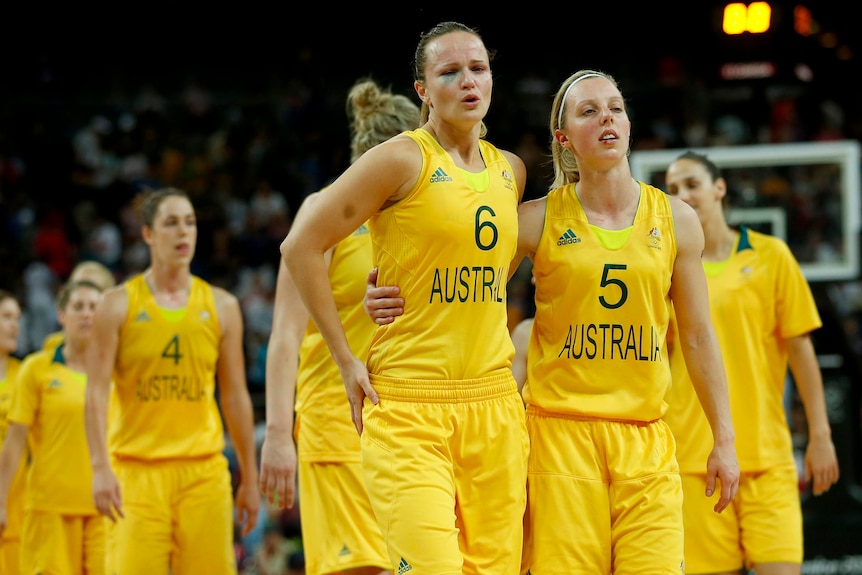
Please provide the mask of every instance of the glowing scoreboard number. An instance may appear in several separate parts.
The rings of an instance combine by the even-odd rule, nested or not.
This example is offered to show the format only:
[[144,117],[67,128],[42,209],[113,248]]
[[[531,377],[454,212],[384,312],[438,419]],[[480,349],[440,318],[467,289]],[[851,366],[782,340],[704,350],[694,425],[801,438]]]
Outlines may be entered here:
[[766,32],[770,29],[772,16],[772,6],[767,2],[755,2],[748,4],[737,2],[725,5],[723,12],[722,29],[725,34],[732,35],[738,35],[746,32],[754,34],[758,34]]

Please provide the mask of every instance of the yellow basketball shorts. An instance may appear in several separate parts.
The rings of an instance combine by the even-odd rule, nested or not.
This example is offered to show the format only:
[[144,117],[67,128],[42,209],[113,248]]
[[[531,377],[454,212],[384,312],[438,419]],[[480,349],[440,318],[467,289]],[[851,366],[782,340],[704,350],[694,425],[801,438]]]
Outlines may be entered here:
[[761,472],[741,474],[738,493],[730,505],[720,514],[714,513],[713,508],[719,496],[719,488],[711,498],[705,497],[706,477],[700,474],[682,474],[684,497],[685,555],[688,574],[735,571],[745,567],[750,570],[763,563],[782,562],[801,564],[803,560],[803,522],[797,472],[794,462],[787,465],[774,467]]
[[13,537],[7,537],[4,535],[0,541],[0,575],[18,575],[20,571],[19,566],[20,534]]
[[447,575],[514,575],[519,572],[526,498],[526,468],[529,445],[524,418],[524,407],[511,373],[474,380],[449,381],[399,380],[372,375],[371,381],[381,398],[376,406],[367,401],[364,410],[364,429],[361,440],[361,461],[367,490],[396,573]]
[[20,550],[20,573],[25,574],[77,575],[84,573],[91,575],[105,575],[106,571],[105,559],[106,519],[100,515],[64,515],[50,511],[30,510],[25,513]]
[[613,573],[617,575],[679,575],[683,572],[682,492],[673,434],[662,420],[646,424],[569,418],[564,415],[542,413],[528,406],[527,423],[531,442],[528,476],[528,502],[526,515],[523,571],[529,569],[532,575],[594,575],[598,573]]
[[358,462],[304,462],[300,460],[298,468],[299,493],[301,498],[300,514],[306,575],[321,575],[364,566],[374,566],[383,569],[393,570],[377,521],[373,514]]
[[233,547],[233,505],[231,481],[227,459],[220,453],[207,458],[164,462],[121,460],[114,460],[114,469],[121,487],[124,516],[115,523],[108,522],[107,563],[110,573],[125,575],[147,575],[170,572],[174,575],[191,575],[202,573],[209,575],[235,575],[237,571]]

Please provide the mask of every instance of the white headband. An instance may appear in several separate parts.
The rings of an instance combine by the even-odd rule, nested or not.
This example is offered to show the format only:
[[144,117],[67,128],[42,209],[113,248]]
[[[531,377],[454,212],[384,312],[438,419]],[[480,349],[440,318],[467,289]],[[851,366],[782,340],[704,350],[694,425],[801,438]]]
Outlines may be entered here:
[[570,83],[565,92],[560,102],[560,105],[558,113],[558,129],[561,129],[562,125],[562,118],[565,102],[568,96],[570,91],[575,84],[582,80],[586,78],[593,77],[604,77],[603,75],[595,73],[588,73],[579,77]]

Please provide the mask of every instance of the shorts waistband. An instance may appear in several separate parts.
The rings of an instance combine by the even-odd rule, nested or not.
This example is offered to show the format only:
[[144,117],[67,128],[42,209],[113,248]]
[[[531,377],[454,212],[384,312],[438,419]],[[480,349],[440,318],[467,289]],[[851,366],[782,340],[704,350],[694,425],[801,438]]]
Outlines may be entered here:
[[397,400],[427,403],[470,403],[518,394],[516,382],[510,372],[479,378],[459,380],[435,380],[396,378],[381,375],[369,374],[369,379],[381,399]]
[[528,405],[526,409],[527,415],[531,416],[563,419],[572,421],[591,422],[620,423],[634,425],[641,427],[647,426],[659,421],[658,419],[646,421],[640,420],[632,420],[620,418],[613,418],[593,416],[582,414],[549,411],[536,406]]

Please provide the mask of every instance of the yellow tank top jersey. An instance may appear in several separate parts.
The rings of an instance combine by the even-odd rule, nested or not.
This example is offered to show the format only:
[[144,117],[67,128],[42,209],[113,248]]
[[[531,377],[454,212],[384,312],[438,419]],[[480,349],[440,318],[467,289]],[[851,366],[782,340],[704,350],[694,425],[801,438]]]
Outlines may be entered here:
[[[736,248],[727,264],[716,272],[707,272],[711,316],[727,374],[731,411],[737,437],[746,437],[746,441],[737,442],[737,455],[741,471],[759,471],[783,464],[793,464],[792,440],[783,405],[783,398],[788,361],[784,340],[819,328],[822,324],[810,287],[788,246],[782,240],[742,227]],[[670,358],[674,384],[667,394],[669,407],[665,420],[678,437],[677,457],[682,471],[703,473],[706,459],[712,447],[712,434],[685,367],[685,361],[674,341],[674,333],[669,335],[671,346]]]
[[640,182],[640,201],[628,239],[617,249],[605,247],[589,223],[572,185],[563,186],[548,193],[544,229],[534,258],[536,315],[528,349],[528,376],[522,393],[528,407],[572,416],[627,421],[652,421],[661,417],[666,409],[664,396],[671,379],[665,340],[670,310],[669,290],[676,252],[676,240],[670,204],[665,192]]
[[221,337],[221,332],[211,285],[193,276],[188,302],[183,314],[172,322],[157,304],[143,276],[138,274],[124,284],[129,300],[127,317],[121,328],[114,376],[116,399],[111,405],[117,410],[109,435],[109,448],[114,456],[144,460],[159,460],[201,457],[221,452],[224,446],[223,426],[215,398],[215,375]]
[[426,130],[404,132],[419,145],[423,156],[423,166],[417,181],[409,195],[396,204],[381,211],[370,220],[375,262],[379,268],[378,285],[398,285],[406,302],[404,314],[391,324],[379,327],[375,332],[367,362],[370,373],[389,377],[437,380],[463,380],[497,374],[510,368],[514,350],[507,328],[506,289],[509,267],[517,246],[518,223],[517,219],[518,191],[511,166],[503,154],[491,144],[482,140],[479,144],[489,177],[487,187],[480,190]]
[[92,474],[83,416],[86,393],[86,374],[71,369],[65,364],[62,345],[56,349],[35,352],[26,357],[20,371],[16,391],[9,416],[11,420],[28,426],[32,458],[29,468],[26,501],[26,508],[73,515],[97,515],[92,496]]
[[[19,537],[26,489],[26,472],[27,468],[25,455],[25,461],[20,465],[9,490],[7,508],[7,526],[2,537],[6,539]],[[7,360],[7,370],[6,377],[0,381],[0,447],[5,439],[8,429],[8,417],[11,406],[13,393],[18,380],[18,376],[22,362],[18,358],[10,356]]]
[[8,431],[8,416],[11,405],[13,392],[17,379],[20,368],[22,362],[18,358],[9,356],[7,360],[7,372],[5,378],[0,381],[0,446],[5,438]]
[[[309,321],[300,349],[300,360],[297,384],[295,408],[297,415],[296,434],[300,459],[319,461],[359,461],[359,437],[351,420],[346,394],[340,373],[315,323]],[[353,353],[360,358],[366,357],[375,325],[366,315],[363,306],[366,284],[365,279],[373,264],[370,234],[367,226],[363,225],[335,247],[329,269],[329,276],[340,318]]]

